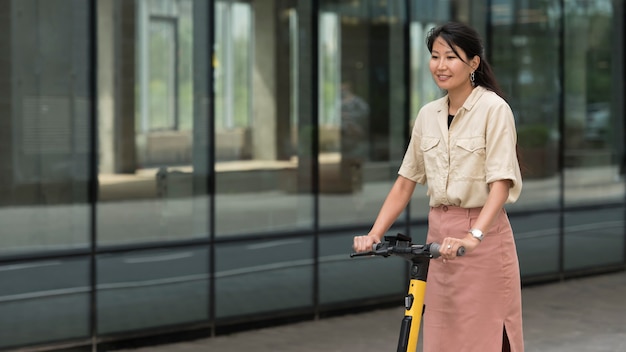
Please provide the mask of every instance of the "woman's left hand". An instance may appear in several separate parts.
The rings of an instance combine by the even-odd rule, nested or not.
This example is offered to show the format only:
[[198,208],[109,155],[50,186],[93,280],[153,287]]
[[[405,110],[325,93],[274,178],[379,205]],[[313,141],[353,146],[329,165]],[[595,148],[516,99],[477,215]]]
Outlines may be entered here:
[[457,256],[457,252],[460,247],[465,247],[465,253],[469,253],[473,251],[476,247],[480,245],[481,241],[468,233],[466,237],[459,239],[460,238],[447,237],[442,241],[441,246],[440,252],[444,262],[448,260],[454,260]]

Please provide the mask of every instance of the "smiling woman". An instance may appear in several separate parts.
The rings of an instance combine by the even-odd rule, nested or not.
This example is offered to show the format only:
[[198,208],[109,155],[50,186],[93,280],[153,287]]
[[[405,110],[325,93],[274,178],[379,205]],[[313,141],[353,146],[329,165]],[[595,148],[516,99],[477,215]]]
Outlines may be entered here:
[[[437,85],[448,92],[445,96],[427,104],[419,111],[405,156],[398,172],[398,177],[368,235],[354,237],[353,247],[358,253],[370,250],[373,244],[381,241],[383,236],[406,206],[417,184],[427,184],[430,210],[428,218],[429,229],[426,243],[441,243],[443,260],[432,260],[428,272],[429,283],[426,290],[423,332],[424,338],[424,351],[523,351],[520,275],[514,237],[504,205],[515,202],[520,195],[522,182],[516,151],[515,121],[510,107],[491,87],[497,87],[496,80],[482,54],[482,45],[477,32],[467,25],[453,22],[438,26],[428,34],[427,43],[431,53],[430,70]],[[468,255],[453,262],[459,247],[464,247]],[[456,115],[448,126],[450,115]]]

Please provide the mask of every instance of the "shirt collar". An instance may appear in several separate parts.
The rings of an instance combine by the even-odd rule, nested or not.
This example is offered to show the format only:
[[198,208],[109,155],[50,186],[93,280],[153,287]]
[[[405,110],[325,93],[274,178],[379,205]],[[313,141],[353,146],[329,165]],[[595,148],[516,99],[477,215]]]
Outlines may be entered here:
[[[472,109],[472,108],[483,94],[488,90],[481,86],[476,86],[472,91],[463,104],[463,108],[468,111]],[[447,94],[441,101],[440,111],[447,111],[448,107],[449,96]]]
[[476,86],[472,91],[472,92],[465,101],[463,105],[463,107],[467,110],[471,110],[472,108],[479,99],[487,90],[487,89],[481,86]]

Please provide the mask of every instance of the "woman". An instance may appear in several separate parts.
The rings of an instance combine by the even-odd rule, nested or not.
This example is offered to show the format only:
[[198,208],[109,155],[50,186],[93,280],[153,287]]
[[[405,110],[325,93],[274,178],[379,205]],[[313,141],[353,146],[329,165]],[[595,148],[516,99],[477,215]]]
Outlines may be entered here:
[[[430,263],[426,292],[423,331],[424,352],[452,351],[457,352],[523,351],[520,273],[513,233],[503,204],[517,201],[523,184],[516,152],[516,131],[512,111],[500,92],[491,68],[484,58],[481,40],[474,29],[459,23],[448,23],[432,30],[427,37],[428,48],[431,53],[430,70],[435,83],[448,94],[422,107],[415,122],[410,142],[396,180],[386,199],[374,224],[368,235],[354,237],[354,251],[366,251],[379,242],[389,228],[406,207],[417,183],[427,184],[430,201],[428,242],[441,243],[442,257]],[[465,256],[455,260],[457,249],[462,246],[467,250]]]

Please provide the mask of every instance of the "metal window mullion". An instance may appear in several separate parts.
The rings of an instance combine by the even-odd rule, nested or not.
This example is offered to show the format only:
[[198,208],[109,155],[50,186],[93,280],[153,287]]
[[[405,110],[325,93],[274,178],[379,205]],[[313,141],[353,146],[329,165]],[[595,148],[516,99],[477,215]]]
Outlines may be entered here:
[[98,316],[97,305],[97,226],[97,214],[96,207],[98,195],[98,132],[97,128],[98,124],[97,105],[98,92],[97,88],[98,84],[98,62],[97,57],[98,53],[97,46],[98,41],[97,22],[97,0],[91,0],[89,8],[89,19],[90,35],[88,61],[89,59],[89,78],[90,110],[89,119],[91,124],[89,129],[90,133],[89,140],[89,162],[88,203],[90,206],[90,244],[89,267],[90,276],[89,281],[90,292],[89,297],[89,305],[90,309],[89,320],[89,331],[91,339],[91,348],[93,352],[97,351]]

